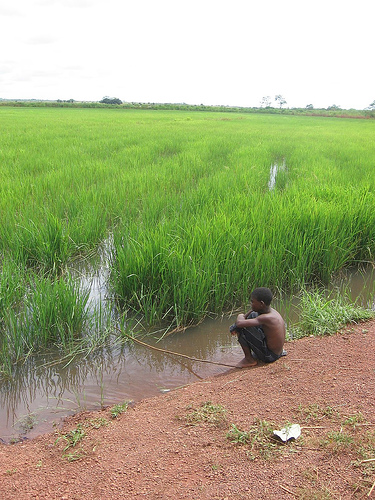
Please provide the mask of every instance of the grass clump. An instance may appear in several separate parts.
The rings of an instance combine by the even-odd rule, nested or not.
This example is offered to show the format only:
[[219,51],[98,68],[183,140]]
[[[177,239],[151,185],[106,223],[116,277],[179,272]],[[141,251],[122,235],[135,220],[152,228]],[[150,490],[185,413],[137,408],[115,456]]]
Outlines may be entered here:
[[187,425],[196,425],[203,422],[216,426],[220,426],[226,419],[226,411],[224,407],[220,405],[216,405],[209,401],[203,403],[197,408],[192,411],[186,415],[186,419]]
[[300,311],[300,318],[298,323],[292,331],[293,337],[298,338],[310,335],[318,336],[331,335],[335,333],[348,324],[369,320],[375,316],[375,312],[371,310],[350,303],[346,295],[337,294],[335,297],[327,297],[323,291],[316,289],[309,291],[305,289],[301,292]]

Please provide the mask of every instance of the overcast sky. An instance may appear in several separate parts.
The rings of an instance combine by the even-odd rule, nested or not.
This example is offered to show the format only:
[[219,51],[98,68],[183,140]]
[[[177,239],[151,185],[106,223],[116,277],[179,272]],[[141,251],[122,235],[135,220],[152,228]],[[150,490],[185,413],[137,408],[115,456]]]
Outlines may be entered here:
[[151,102],[183,102],[191,104],[259,106],[263,96],[270,96],[273,101],[276,94],[281,94],[287,102],[287,107],[304,107],[308,104],[325,107],[335,104],[345,108],[363,109],[375,100],[374,28],[375,0],[369,0],[104,0],[0,0],[0,98],[99,100],[106,96],[117,97],[124,101]]

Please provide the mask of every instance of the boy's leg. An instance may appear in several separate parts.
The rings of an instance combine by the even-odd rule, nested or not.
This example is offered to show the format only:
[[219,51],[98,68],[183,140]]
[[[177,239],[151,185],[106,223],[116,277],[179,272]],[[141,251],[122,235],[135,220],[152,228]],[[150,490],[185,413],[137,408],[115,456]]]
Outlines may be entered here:
[[249,365],[245,360],[244,364],[248,366],[254,366],[257,364],[257,360],[266,361],[266,353],[268,350],[264,333],[262,327],[251,327],[249,328],[243,328],[237,330],[238,334],[238,340],[245,354],[245,359],[250,363]]
[[255,366],[257,365],[257,360],[253,357],[251,353],[251,349],[245,344],[244,343],[240,343],[241,346],[245,356],[237,365],[238,368],[245,368]]

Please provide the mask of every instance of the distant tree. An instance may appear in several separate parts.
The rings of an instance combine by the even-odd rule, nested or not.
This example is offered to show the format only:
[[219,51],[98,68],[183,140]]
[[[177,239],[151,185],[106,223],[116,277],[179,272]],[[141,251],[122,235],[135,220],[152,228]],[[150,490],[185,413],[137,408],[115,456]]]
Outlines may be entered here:
[[99,101],[100,103],[109,104],[122,104],[122,101],[118,98],[105,96],[101,101]]
[[314,108],[313,104],[307,104],[306,107],[306,109],[314,109]]
[[369,105],[366,109],[369,110],[375,110],[375,100],[370,104]]
[[342,108],[338,105],[334,104],[330,106],[326,109],[329,110],[339,110]]
[[262,98],[262,99],[260,103],[261,105],[261,107],[266,107],[266,108],[271,106],[271,97],[269,96],[265,96],[263,97]]
[[282,108],[283,105],[287,103],[287,102],[282,95],[276,95],[275,98],[275,102],[277,102],[278,103],[280,108]]

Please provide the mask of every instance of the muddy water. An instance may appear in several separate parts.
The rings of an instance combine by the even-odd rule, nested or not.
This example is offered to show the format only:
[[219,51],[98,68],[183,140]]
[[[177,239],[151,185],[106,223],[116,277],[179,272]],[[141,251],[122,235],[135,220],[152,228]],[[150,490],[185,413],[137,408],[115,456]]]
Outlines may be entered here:
[[[222,373],[230,368],[223,366],[203,363],[165,354],[133,343],[120,346],[110,345],[98,351],[90,359],[82,358],[67,366],[60,363],[53,365],[54,355],[29,357],[24,364],[18,366],[15,378],[0,385],[0,438],[5,442],[24,437],[31,438],[53,429],[66,416],[85,409],[95,409],[128,400],[136,401],[169,391],[173,389],[210,376]],[[214,320],[208,320],[197,327],[170,336],[157,343],[156,339],[150,336],[143,338],[143,341],[161,348],[185,354],[192,357],[228,364],[236,364],[242,357],[242,352],[235,339],[229,335],[228,329],[234,318],[227,317]],[[349,273],[345,276],[340,276],[339,280],[349,282],[353,300],[359,296],[361,304],[367,307],[374,307],[374,290],[375,274],[373,268],[363,273]],[[296,311],[291,300],[283,302],[275,301],[274,306],[282,313],[289,327],[297,320]],[[92,278],[92,300],[98,300],[103,294],[103,284],[99,275]]]

